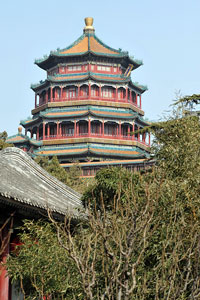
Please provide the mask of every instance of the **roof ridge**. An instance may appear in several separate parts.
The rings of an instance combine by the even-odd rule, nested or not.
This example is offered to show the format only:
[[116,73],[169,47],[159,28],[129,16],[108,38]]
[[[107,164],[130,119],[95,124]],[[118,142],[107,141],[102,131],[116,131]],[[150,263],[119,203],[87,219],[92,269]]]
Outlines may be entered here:
[[91,36],[89,32],[88,37],[88,51],[90,51],[90,36]]
[[29,137],[23,134],[21,134],[17,133],[17,134],[10,136],[9,135],[6,139],[7,142],[9,139],[12,139],[16,137],[21,137],[25,139],[29,139]]
[[96,34],[93,35],[93,36],[96,40],[98,42],[103,46],[112,51],[114,51],[120,54],[121,53],[127,53],[128,55],[128,52],[124,51],[118,50],[109,46],[102,41],[102,40],[98,38]]
[[133,82],[131,79],[130,83],[134,84],[133,85],[141,90],[145,91],[149,89],[148,88],[146,85],[139,84],[138,82]]
[[53,54],[65,51],[71,48],[81,42],[86,36],[87,35],[83,34],[71,44],[69,46],[62,49],[60,49],[57,51],[51,51],[50,54],[53,53]]
[[[7,148],[1,151],[0,152],[1,162],[5,161],[9,168],[10,165],[6,162],[15,162],[14,167],[10,168],[9,169],[11,174],[19,174],[20,170],[25,169],[31,173],[31,176],[37,177],[39,181],[44,183],[45,190],[43,189],[44,193],[45,193],[47,187],[50,187],[51,193],[53,193],[51,199],[46,199],[44,195],[43,198],[36,198],[34,194],[25,195],[22,191],[21,185],[13,191],[7,187],[7,191],[11,197],[18,202],[22,202],[31,206],[38,207],[44,209],[50,209],[54,212],[65,214],[68,209],[76,215],[75,209],[79,207],[81,208],[80,194],[55,178],[41,167],[28,155],[22,150],[13,146],[12,148]],[[66,199],[66,202],[64,203],[60,201],[54,203],[51,201],[55,199],[56,194],[62,195],[62,200]],[[4,184],[1,188],[0,193],[4,190]],[[23,170],[22,177],[27,174]],[[15,168],[17,164],[18,169]]]

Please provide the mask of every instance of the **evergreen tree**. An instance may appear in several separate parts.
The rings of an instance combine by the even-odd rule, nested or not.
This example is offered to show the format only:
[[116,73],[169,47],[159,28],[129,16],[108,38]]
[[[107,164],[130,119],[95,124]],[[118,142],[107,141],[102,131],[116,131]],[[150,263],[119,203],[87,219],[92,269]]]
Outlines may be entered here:
[[14,145],[12,144],[6,143],[7,133],[6,131],[2,131],[4,132],[0,132],[0,150],[1,150],[8,147],[12,147]]

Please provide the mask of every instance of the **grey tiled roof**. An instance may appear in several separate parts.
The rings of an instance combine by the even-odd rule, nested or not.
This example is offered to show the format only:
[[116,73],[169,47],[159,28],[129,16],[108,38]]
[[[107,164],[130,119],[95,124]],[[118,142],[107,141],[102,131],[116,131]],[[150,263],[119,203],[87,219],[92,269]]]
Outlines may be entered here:
[[78,215],[78,209],[82,207],[80,199],[81,195],[58,180],[43,169],[36,163],[22,150],[14,147],[10,147],[0,151],[0,201],[5,201],[6,198],[8,202],[12,200],[12,206],[23,205],[29,208],[50,209],[51,211],[62,215],[67,213],[71,213],[74,215]]

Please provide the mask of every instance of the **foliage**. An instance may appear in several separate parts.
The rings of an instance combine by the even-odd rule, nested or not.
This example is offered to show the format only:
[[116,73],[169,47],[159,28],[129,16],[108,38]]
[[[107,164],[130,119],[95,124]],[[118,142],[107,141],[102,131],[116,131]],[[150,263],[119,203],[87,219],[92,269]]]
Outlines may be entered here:
[[27,300],[40,299],[44,299],[45,296],[51,295],[51,299],[73,299],[73,294],[79,294],[82,289],[78,287],[79,281],[79,276],[70,259],[64,250],[60,247],[59,247],[55,231],[52,225],[49,223],[42,221],[35,222],[26,220],[20,230],[21,232],[19,236],[22,245],[16,247],[15,251],[9,258],[7,262],[8,271],[12,278],[12,281],[19,282]]
[[[113,199],[117,196],[117,192],[118,192],[121,185],[123,182],[123,189],[127,190],[128,186],[128,180],[132,174],[124,168],[120,167],[112,167],[108,168],[105,168],[98,171],[95,177],[95,183],[89,186],[88,188],[83,195],[82,200],[85,207],[89,205],[93,207],[94,209],[94,205],[95,203],[97,209],[101,209],[101,199],[103,199],[104,203],[104,204],[108,210],[110,206],[112,206]],[[121,201],[123,201],[124,191],[121,194]],[[136,179],[137,175],[133,175]]]
[[46,155],[45,157],[43,156],[38,156],[33,160],[36,160],[34,161],[42,167],[42,168],[46,170],[49,164],[49,159]]
[[80,178],[80,169],[78,165],[79,164],[75,164],[66,172],[65,170],[60,164],[57,157],[55,155],[51,160],[47,157],[46,157],[39,156],[35,158],[35,161],[43,168],[53,176],[55,177],[62,182],[67,185],[79,192],[83,192],[84,186]]
[[12,144],[6,143],[7,133],[6,131],[2,131],[4,132],[0,132],[0,150],[1,150],[8,147],[12,147],[14,145]]
[[0,133],[0,139],[5,141],[7,137],[7,132],[5,131],[1,132]]
[[[199,250],[200,236],[200,150],[200,124],[198,118],[189,114],[185,115],[181,101],[181,107],[176,108],[172,117],[166,121],[153,124],[147,129],[155,134],[153,151],[157,161],[157,165],[151,173],[134,176],[118,169],[110,169],[102,171],[96,176],[97,184],[88,191],[83,198],[88,210],[88,224],[90,234],[83,234],[79,237],[78,244],[69,230],[70,227],[64,228],[59,224],[55,224],[59,232],[65,232],[65,237],[59,239],[62,246],[74,261],[82,277],[82,282],[86,299],[180,299],[198,299],[200,294],[200,254]],[[81,250],[79,253],[80,245],[85,245]]]
[[81,170],[78,164],[79,163],[73,163],[71,167],[67,170],[68,180],[67,184],[71,187],[77,191],[82,192],[84,191],[85,187],[85,186],[81,180],[80,178],[81,174]]
[[[78,274],[74,282],[75,286],[73,293],[74,299],[97,300],[154,300],[194,300],[200,298],[200,253],[199,249],[200,241],[200,156],[199,149],[200,141],[199,118],[185,113],[184,101],[180,101],[180,106],[174,108],[174,114],[164,122],[151,124],[146,130],[153,132],[155,137],[152,149],[157,161],[157,165],[153,169],[151,173],[133,174],[123,169],[111,169],[103,170],[97,173],[95,185],[88,190],[83,197],[84,203],[87,208],[85,219],[80,219],[78,225],[74,228],[71,216],[67,216],[64,223],[57,222],[50,217],[57,234],[57,247],[54,252],[62,251],[63,255],[69,260],[68,269],[69,274]],[[10,268],[10,274],[14,277],[23,264],[19,260],[15,263],[10,257],[10,263],[16,266],[19,261],[19,265],[15,270]],[[32,251],[24,239],[26,251],[30,251],[30,261]],[[20,275],[24,283],[26,272],[22,271]],[[38,252],[36,258],[40,261],[43,252]],[[45,294],[51,294],[47,283]],[[63,279],[63,290],[67,285]],[[41,271],[35,270],[34,277]],[[47,260],[47,270],[51,270]],[[23,263],[27,260],[24,254]],[[62,263],[66,266],[65,258]],[[55,268],[55,272],[61,272]]]
[[134,186],[134,190],[138,197],[145,192],[141,186],[140,181],[141,177],[139,173],[133,173],[122,167],[108,167],[110,168],[105,168],[98,171],[95,177],[95,182],[88,187],[83,194],[82,200],[84,207],[88,207],[88,206],[92,209],[101,210],[102,206],[102,198],[106,210],[111,210],[116,199],[120,195],[120,201],[124,203],[131,183],[131,187]]
[[198,116],[189,113],[185,114],[185,106],[182,106],[184,98],[180,101],[181,105],[176,106],[173,115],[167,121],[157,124],[155,123],[151,125],[151,129],[154,134],[155,138],[152,150],[157,160],[157,164],[159,168],[167,178],[174,181],[174,183],[183,189],[185,194],[187,194],[191,201],[195,200],[196,195],[200,195],[200,124]]
[[199,131],[200,129],[200,123],[198,117],[196,116],[187,115],[186,117],[180,117],[182,118],[168,120],[167,122],[161,122],[158,127],[154,131],[155,139],[153,147],[153,150],[158,162],[158,165],[172,178],[181,179],[182,178],[188,179],[188,173],[194,172],[198,163],[199,162],[200,148],[199,149],[200,141]]
[[192,105],[192,108],[194,104],[200,104],[200,94],[194,94],[190,96],[186,96],[178,99],[179,100],[175,102],[175,105],[182,103],[184,103],[182,104],[186,107],[190,105]]
[[[81,230],[81,234],[78,238],[70,231],[70,225],[71,220],[69,216],[67,220],[67,225],[61,225],[52,220],[57,228],[59,242],[73,260],[77,268],[80,272],[81,279],[86,299],[132,299],[133,293],[136,286],[136,276],[135,272],[138,265],[143,257],[144,251],[146,247],[146,238],[144,235],[144,230],[150,230],[153,213],[148,201],[143,201],[136,203],[137,190],[132,190],[133,183],[131,175],[127,180],[122,182],[121,186],[122,190],[126,195],[123,196],[123,201],[121,201],[121,192],[117,189],[117,196],[114,201],[110,202],[109,207],[106,211],[103,199],[98,210],[88,207],[88,217],[86,225],[88,230]],[[142,208],[147,210],[145,215]],[[150,180],[146,177],[145,181]],[[134,193],[129,193],[130,190]]]

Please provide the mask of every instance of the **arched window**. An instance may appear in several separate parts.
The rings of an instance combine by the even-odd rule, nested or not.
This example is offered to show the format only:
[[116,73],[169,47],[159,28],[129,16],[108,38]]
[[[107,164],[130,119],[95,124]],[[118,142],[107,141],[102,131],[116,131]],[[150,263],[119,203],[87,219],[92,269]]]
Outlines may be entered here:
[[101,125],[100,121],[92,121],[91,124],[91,133],[94,134],[100,134],[101,129]]
[[92,85],[91,88],[91,96],[94,97],[98,97],[99,95],[99,87],[96,85]]
[[77,87],[74,86],[70,86],[66,88],[65,91],[66,96],[64,96],[68,99],[71,99],[76,98],[77,94]]
[[55,87],[53,90],[53,98],[56,99],[60,99],[61,97],[61,91],[60,87]]
[[125,96],[126,92],[124,88],[118,88],[118,99],[122,99],[121,100],[125,98]]
[[80,121],[78,122],[79,128],[79,133],[80,135],[84,135],[88,134],[88,122],[86,121]]
[[118,135],[117,134],[117,124],[113,122],[109,122],[105,123],[104,127],[104,131],[105,135],[114,136]]
[[74,134],[74,126],[73,122],[62,122],[61,125],[61,135],[64,136],[73,136]]
[[101,93],[103,98],[114,98],[115,96],[115,89],[113,87],[109,86],[103,86],[101,90],[102,91]]

